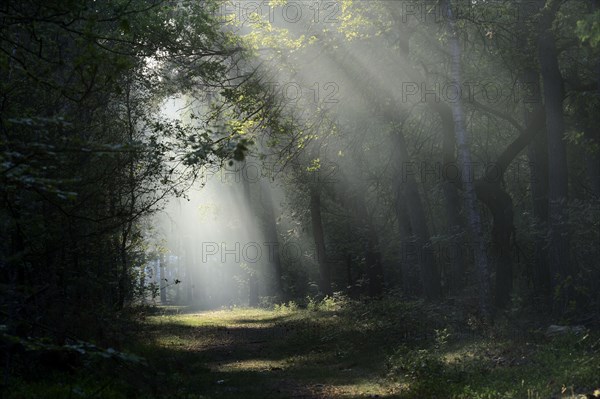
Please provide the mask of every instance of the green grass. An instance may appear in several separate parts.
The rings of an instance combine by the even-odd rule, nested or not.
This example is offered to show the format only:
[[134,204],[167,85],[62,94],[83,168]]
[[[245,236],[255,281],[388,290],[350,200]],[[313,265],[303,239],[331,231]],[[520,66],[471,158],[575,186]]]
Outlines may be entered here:
[[28,382],[11,398],[50,397],[229,398],[437,398],[477,399],[502,398],[577,398],[600,387],[600,335],[594,331],[582,336],[569,336],[547,339],[538,331],[523,331],[518,334],[502,333],[513,328],[478,330],[472,321],[451,309],[417,302],[408,303],[390,299],[367,304],[342,300],[329,300],[322,304],[310,303],[306,310],[292,304],[271,310],[257,309],[239,309],[187,313],[182,309],[163,309],[146,318],[127,344],[128,351],[144,357],[147,364],[121,362],[94,369],[101,378],[84,378],[82,373],[71,376],[69,383],[46,382],[47,394],[41,394],[44,382]]

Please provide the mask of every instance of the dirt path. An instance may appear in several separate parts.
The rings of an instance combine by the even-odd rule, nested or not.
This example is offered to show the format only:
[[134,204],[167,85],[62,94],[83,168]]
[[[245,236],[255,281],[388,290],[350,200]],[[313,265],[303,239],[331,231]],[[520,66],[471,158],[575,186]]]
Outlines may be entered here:
[[[208,397],[233,398],[374,398],[392,397],[400,387],[385,383],[379,370],[375,369],[368,358],[350,357],[339,344],[329,341],[327,333],[332,333],[321,326],[319,319],[308,322],[262,310],[236,310],[155,317],[152,321],[154,327],[153,334],[156,343],[172,354],[174,363],[189,362],[201,364],[204,369],[203,378],[209,385]],[[181,368],[184,379],[195,377],[184,372],[185,368]]]

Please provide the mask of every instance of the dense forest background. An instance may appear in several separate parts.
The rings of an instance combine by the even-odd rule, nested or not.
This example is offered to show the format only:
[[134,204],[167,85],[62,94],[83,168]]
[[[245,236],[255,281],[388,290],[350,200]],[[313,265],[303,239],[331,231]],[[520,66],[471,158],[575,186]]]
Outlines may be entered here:
[[451,306],[470,319],[489,326],[503,316],[522,321],[534,316],[564,324],[598,326],[600,266],[600,5],[596,0],[392,1],[325,0],[305,1],[22,0],[0,4],[0,326],[7,384],[20,348],[45,344],[55,348],[81,341],[116,346],[139,310],[157,304],[204,309],[313,304],[326,298],[418,300]]

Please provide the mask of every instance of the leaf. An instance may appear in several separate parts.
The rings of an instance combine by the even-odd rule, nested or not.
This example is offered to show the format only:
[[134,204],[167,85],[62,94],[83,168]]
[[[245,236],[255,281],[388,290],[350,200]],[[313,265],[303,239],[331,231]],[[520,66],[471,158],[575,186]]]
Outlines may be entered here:
[[119,22],[119,27],[123,33],[128,34],[131,32],[131,28],[130,25],[129,20],[125,19],[121,19]]

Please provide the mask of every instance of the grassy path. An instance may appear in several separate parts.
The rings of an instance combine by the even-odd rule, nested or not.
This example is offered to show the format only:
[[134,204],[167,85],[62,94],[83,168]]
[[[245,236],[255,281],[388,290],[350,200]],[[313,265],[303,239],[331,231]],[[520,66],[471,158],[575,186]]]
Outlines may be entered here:
[[337,335],[331,324],[336,322],[337,315],[322,312],[311,317],[302,312],[283,311],[277,312],[255,309],[239,309],[176,315],[153,316],[149,319],[147,340],[152,343],[152,348],[138,348],[148,357],[156,358],[162,365],[161,369],[172,371],[171,379],[180,380],[182,387],[196,386],[205,397],[232,398],[320,398],[388,397],[398,392],[402,384],[393,384],[381,377],[381,354],[365,352],[352,354],[343,352],[344,343],[333,343]]
[[600,341],[597,334],[548,341],[539,336],[531,342],[495,337],[462,337],[458,334],[448,334],[440,326],[449,325],[444,312],[427,315],[423,309],[383,303],[377,306],[352,308],[323,307],[309,311],[283,307],[274,311],[255,309],[240,309],[180,314],[162,314],[148,317],[137,345],[132,351],[145,357],[151,366],[151,381],[147,381],[156,397],[191,398],[422,398],[498,399],[587,398],[584,394],[600,387]]
[[350,301],[342,298],[309,303],[307,309],[299,309],[293,303],[270,310],[256,309],[238,309],[180,314],[173,308],[144,308],[114,325],[115,349],[110,342],[95,344],[81,342],[58,347],[39,342],[36,347],[22,347],[21,355],[11,363],[14,373],[0,397],[10,399],[246,399],[296,398],[501,399],[600,399],[600,331],[585,328],[581,333],[549,337],[543,333],[549,321],[527,317],[497,319],[494,327],[482,327],[473,315],[463,312],[462,307],[401,301],[393,298],[367,302]]

